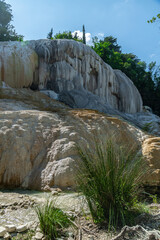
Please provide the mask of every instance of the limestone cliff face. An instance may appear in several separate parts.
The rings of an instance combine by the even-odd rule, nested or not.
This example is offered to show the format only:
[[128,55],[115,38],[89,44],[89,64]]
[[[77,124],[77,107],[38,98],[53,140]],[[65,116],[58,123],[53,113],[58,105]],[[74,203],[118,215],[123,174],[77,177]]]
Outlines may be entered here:
[[159,161],[160,151],[160,137],[155,137],[152,141],[152,138],[138,128],[120,119],[102,114],[92,110],[74,110],[55,100],[53,100],[39,92],[34,93],[33,91],[25,89],[10,89],[0,89],[0,179],[0,186],[7,187],[22,187],[34,189],[39,189],[43,190],[47,185],[51,187],[58,186],[64,188],[70,186],[75,187],[75,167],[79,158],[76,148],[77,143],[92,146],[93,139],[98,136],[102,141],[111,136],[116,135],[116,143],[134,147],[138,151],[142,151],[146,161],[150,168],[150,174],[146,174],[144,183],[151,186],[156,186],[160,184],[160,165]]
[[[1,64],[0,62],[1,81],[5,81],[9,86],[16,87],[27,87],[32,85],[32,89],[49,89],[59,94],[63,91],[80,90],[84,89],[100,97],[102,102],[109,105],[113,108],[122,111],[120,112],[134,113],[142,111],[142,100],[138,91],[130,79],[120,71],[115,71],[107,64],[89,47],[81,43],[70,40],[38,40],[36,41],[30,41],[25,45],[21,43],[0,43],[0,54]],[[39,65],[37,71],[37,55],[38,57]]]
[[10,86],[11,87],[20,88],[27,87],[31,86],[34,82],[38,80],[38,74],[37,70],[38,64],[38,57],[36,53],[24,43],[18,42],[1,42],[0,45],[0,82],[4,82]]

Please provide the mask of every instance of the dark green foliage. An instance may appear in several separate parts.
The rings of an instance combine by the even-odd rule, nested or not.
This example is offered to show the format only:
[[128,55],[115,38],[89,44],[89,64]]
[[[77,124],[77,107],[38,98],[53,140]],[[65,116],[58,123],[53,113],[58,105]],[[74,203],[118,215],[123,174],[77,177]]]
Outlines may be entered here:
[[86,40],[85,31],[85,26],[83,24],[83,30],[82,28],[83,34],[83,43],[86,44]]
[[62,33],[58,33],[55,35],[54,36],[53,40],[54,39],[71,39],[77,41],[82,42],[82,39],[79,39],[77,35],[77,32],[75,32],[74,36],[73,36],[71,31],[65,31]]
[[51,29],[47,36],[47,39],[53,39],[53,28],[51,28]]
[[59,208],[55,208],[53,202],[51,201],[47,201],[47,203],[42,207],[37,207],[36,210],[39,220],[40,224],[40,228],[43,233],[48,240],[53,240],[60,236],[64,228],[66,228],[70,226],[71,224],[71,222],[67,215],[60,209]]
[[13,17],[12,13],[11,6],[4,1],[5,0],[0,0],[0,41],[14,41],[18,40],[21,41],[23,40],[23,36],[22,35],[18,35],[15,31],[14,27],[13,26],[10,22],[12,21]]
[[80,190],[85,196],[89,205],[90,210],[93,218],[95,222],[100,223],[106,223],[110,226],[122,226],[126,224],[128,225],[134,223],[134,218],[139,212],[137,205],[137,200],[138,196],[141,191],[141,182],[142,176],[145,172],[144,164],[141,157],[137,157],[134,153],[126,151],[123,147],[118,147],[109,139],[105,144],[102,142],[95,141],[95,145],[94,148],[89,146],[85,148],[78,147],[78,151],[81,158],[81,161],[78,167],[77,180],[78,185]]
[[119,69],[123,71],[134,83],[139,91],[142,97],[143,101],[143,105],[146,105],[152,108],[154,113],[155,113],[160,116],[160,105],[158,104],[160,100],[160,67],[156,67],[156,71],[155,68],[155,63],[151,63],[149,66],[149,70],[147,72],[146,67],[147,67],[145,62],[140,61],[137,57],[137,56],[131,53],[125,54],[121,52],[121,48],[117,43],[117,39],[110,36],[108,37],[105,37],[104,40],[98,40],[98,38],[94,38],[93,41],[93,47],[92,47],[100,57],[114,69]]

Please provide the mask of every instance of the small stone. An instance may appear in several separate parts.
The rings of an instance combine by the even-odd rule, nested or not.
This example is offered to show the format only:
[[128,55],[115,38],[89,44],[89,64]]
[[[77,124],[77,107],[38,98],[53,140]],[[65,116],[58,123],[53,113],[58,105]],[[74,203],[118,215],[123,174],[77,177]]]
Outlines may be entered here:
[[7,230],[3,227],[0,226],[0,237],[2,237],[6,234]]
[[19,198],[23,198],[25,196],[21,195],[20,194]]
[[88,240],[94,240],[94,237],[90,235],[88,236]]
[[3,237],[5,240],[7,240],[11,239],[11,236],[7,231]]
[[28,209],[28,205],[26,205],[22,206],[26,209]]
[[41,232],[41,230],[38,226],[36,229],[36,232]]
[[57,191],[59,193],[63,191],[59,188],[51,188],[52,191]]
[[16,231],[20,233],[26,231],[28,229],[27,225],[21,225],[17,227],[16,226]]
[[36,240],[42,240],[44,236],[42,233],[39,232],[38,231],[34,237]]
[[16,228],[16,226],[14,225],[5,225],[5,227],[8,233],[9,232],[10,233],[15,232]]
[[58,195],[58,192],[54,190],[51,192],[53,196],[56,195]]
[[4,215],[5,214],[5,210],[3,209],[0,213],[0,215]]
[[51,190],[51,189],[47,184],[43,189],[43,191],[48,192],[52,191]]
[[68,235],[69,238],[73,238],[74,236],[73,232],[69,232]]
[[12,205],[11,210],[17,210],[17,207],[13,206]]

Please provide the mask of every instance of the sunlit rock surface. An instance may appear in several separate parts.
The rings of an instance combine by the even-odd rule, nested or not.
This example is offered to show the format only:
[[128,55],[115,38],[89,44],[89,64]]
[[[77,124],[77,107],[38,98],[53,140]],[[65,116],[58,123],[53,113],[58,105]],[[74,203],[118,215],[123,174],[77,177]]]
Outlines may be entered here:
[[[90,47],[78,42],[71,40],[39,40],[35,41],[31,41],[24,43],[16,42],[0,43],[0,60],[1,58],[0,67],[0,79],[12,87],[20,88],[29,86],[33,89],[45,89],[52,90],[57,94],[63,91],[69,91],[74,89],[79,90],[85,89],[90,92],[100,97],[103,103],[108,103],[112,108],[122,111],[120,112],[134,113],[142,111],[142,100],[138,91],[130,79],[124,74],[119,71],[115,71],[98,56]],[[37,64],[39,61],[38,70],[37,68]]]
[[38,77],[37,66],[38,68],[38,57],[36,53],[32,49],[28,47],[26,43],[16,42],[1,42],[0,45],[0,82],[3,82],[11,87],[19,88],[26,87],[30,87],[33,83],[37,81]]
[[[58,186],[63,188],[75,186],[75,167],[78,163],[79,157],[76,150],[76,144],[79,143],[92,145],[94,137],[104,140],[111,136],[115,135],[117,145],[123,144],[129,147],[133,145],[137,152],[141,150],[150,169],[151,177],[146,176],[144,183],[150,186],[160,186],[159,161],[154,159],[155,151],[159,155],[159,138],[155,137],[154,144],[148,140],[152,137],[135,126],[143,127],[143,113],[138,113],[142,111],[142,100],[138,91],[128,77],[119,70],[114,70],[108,65],[89,47],[77,42],[64,40],[39,40],[26,43],[15,42],[0,43],[0,80],[1,84],[0,91],[0,186],[5,187],[21,187],[33,189],[43,189],[48,186]],[[67,104],[67,106],[51,98],[55,98]],[[74,108],[85,108],[97,110],[99,111],[80,109],[72,109]],[[159,129],[158,119],[156,118],[157,129]],[[38,91],[33,91],[28,88],[30,88]]]
[[[116,136],[116,143],[119,145],[123,144],[129,147],[134,147],[136,151],[140,151],[144,149],[143,153],[151,172],[155,172],[151,178],[146,175],[147,185],[160,185],[160,176],[159,172],[160,166],[157,156],[157,161],[153,161],[150,157],[151,152],[147,152],[145,146],[156,151],[158,156],[160,149],[156,147],[160,142],[159,138],[155,137],[155,147],[150,140],[150,136],[134,126],[116,117],[108,116],[92,110],[74,110],[57,101],[50,98],[39,92],[35,92],[25,89],[5,89],[0,89],[0,147],[0,185],[4,187],[21,187],[33,189],[39,189],[43,190],[46,186],[58,186],[62,188],[71,187],[75,187],[75,168],[79,159],[76,148],[76,143],[89,144],[91,147],[94,137],[104,140],[114,135]],[[152,162],[150,165],[150,158]],[[6,104],[8,104],[5,110]]]

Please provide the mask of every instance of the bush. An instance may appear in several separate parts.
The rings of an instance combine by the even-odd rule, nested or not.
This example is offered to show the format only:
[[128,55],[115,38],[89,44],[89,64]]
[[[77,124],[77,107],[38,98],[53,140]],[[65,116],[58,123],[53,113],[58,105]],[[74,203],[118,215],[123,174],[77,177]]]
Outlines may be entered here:
[[60,231],[61,231],[65,228],[69,227],[70,224],[71,226],[71,222],[67,215],[60,209],[59,208],[55,208],[53,202],[51,201],[47,201],[47,203],[42,207],[39,206],[36,208],[36,212],[38,216],[40,224],[40,228],[41,230],[48,240],[53,240],[60,236]]
[[137,199],[139,194],[141,190],[141,180],[144,173],[144,166],[142,158],[137,156],[130,151],[126,151],[123,147],[118,147],[114,144],[112,140],[108,140],[105,145],[104,143],[95,141],[94,148],[86,147],[86,148],[78,146],[78,150],[81,160],[77,170],[77,180],[78,186],[80,190],[85,196],[87,201],[94,221],[98,223],[106,223],[110,226],[122,226],[126,224],[131,224],[134,217],[136,215],[138,203]]

